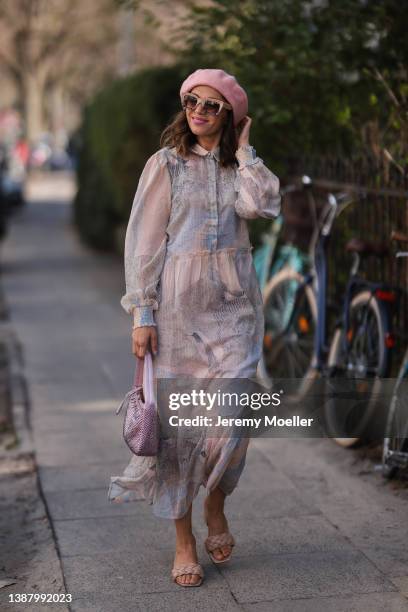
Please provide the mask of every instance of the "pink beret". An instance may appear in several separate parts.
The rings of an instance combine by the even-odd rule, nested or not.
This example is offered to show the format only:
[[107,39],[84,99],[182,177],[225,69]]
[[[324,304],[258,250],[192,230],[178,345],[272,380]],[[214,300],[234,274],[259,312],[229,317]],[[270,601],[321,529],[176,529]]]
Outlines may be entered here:
[[234,76],[229,74],[221,69],[198,69],[186,78],[182,84],[180,90],[180,97],[182,102],[184,94],[191,91],[195,86],[202,85],[208,85],[218,90],[233,107],[234,127],[248,114],[248,100],[246,92],[239,84]]

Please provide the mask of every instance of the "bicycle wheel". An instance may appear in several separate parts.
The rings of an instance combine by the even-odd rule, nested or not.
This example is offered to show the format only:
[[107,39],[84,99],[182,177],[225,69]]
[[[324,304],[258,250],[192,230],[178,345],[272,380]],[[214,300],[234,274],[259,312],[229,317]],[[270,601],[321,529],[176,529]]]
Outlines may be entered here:
[[393,478],[397,473],[399,469],[408,467],[408,361],[408,351],[407,351],[400,374],[397,381],[391,402],[386,426],[383,446],[382,469],[383,476],[388,479]]
[[[327,401],[325,405],[325,418],[327,431],[335,442],[344,447],[356,447],[364,442],[363,435],[374,413],[376,404],[373,399],[377,396],[381,385],[380,378],[387,376],[390,365],[390,350],[386,347],[385,339],[390,330],[389,317],[382,303],[372,296],[371,291],[361,291],[351,301],[349,313],[349,330],[338,328],[334,334],[329,353],[328,364],[330,375],[328,383],[335,377],[344,380],[344,387],[354,390],[354,398],[364,398],[353,403],[348,399],[343,402],[336,399]],[[344,350],[344,333],[347,333],[347,351]],[[344,437],[339,437],[339,432],[344,432]]]
[[264,303],[265,331],[262,356],[259,366],[259,376],[269,382],[276,378],[291,378],[293,382],[293,390],[299,387],[310,370],[314,355],[314,338],[317,316],[317,306],[315,296],[311,287],[304,282],[304,277],[294,270],[287,268],[282,270],[271,279],[263,291]]

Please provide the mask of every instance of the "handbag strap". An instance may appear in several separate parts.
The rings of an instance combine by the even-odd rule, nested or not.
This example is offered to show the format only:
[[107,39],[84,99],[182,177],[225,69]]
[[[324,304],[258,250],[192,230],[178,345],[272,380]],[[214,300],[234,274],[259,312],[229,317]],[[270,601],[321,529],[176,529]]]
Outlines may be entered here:
[[137,356],[136,357],[136,361],[134,374],[133,383],[133,387],[137,387],[142,385],[143,381],[144,359]]
[[143,374],[143,386],[145,399],[147,403],[155,403],[154,382],[153,360],[151,352],[147,351],[145,355],[145,360]]
[[153,387],[154,383],[153,366],[152,356],[149,350],[147,350],[143,359],[136,356],[136,362],[133,385],[134,387],[143,386],[143,393],[146,403],[154,402],[154,391]]

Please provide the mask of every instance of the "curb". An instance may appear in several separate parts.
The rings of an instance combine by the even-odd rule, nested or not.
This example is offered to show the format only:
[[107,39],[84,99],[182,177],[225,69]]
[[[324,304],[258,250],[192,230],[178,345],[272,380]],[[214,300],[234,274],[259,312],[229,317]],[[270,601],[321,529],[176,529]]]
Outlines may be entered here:
[[8,397],[15,436],[15,442],[13,446],[7,450],[0,451],[0,460],[16,460],[21,459],[34,460],[35,454],[33,437],[30,419],[30,401],[27,382],[24,370],[24,360],[22,346],[9,320],[2,320],[0,323],[0,340],[6,348],[7,357],[8,383]]

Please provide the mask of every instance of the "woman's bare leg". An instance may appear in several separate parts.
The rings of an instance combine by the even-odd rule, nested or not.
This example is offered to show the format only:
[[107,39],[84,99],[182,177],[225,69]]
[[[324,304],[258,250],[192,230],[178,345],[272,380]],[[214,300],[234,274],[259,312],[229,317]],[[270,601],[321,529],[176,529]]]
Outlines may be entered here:
[[[207,495],[205,502],[205,511],[206,519],[209,531],[209,536],[220,534],[228,530],[228,523],[224,513],[224,505],[226,494],[218,487]],[[217,560],[221,560],[231,554],[231,546],[223,546],[220,548],[215,549],[212,553]]]
[[[185,516],[179,519],[175,519],[176,535],[176,552],[174,566],[180,566],[192,563],[197,563],[196,541],[192,531],[192,504]],[[176,578],[177,582],[181,584],[195,584],[200,580],[200,576],[191,574],[187,574]]]

